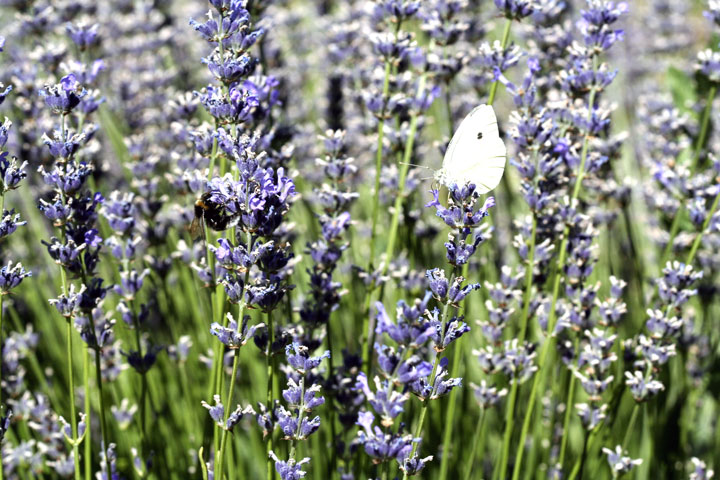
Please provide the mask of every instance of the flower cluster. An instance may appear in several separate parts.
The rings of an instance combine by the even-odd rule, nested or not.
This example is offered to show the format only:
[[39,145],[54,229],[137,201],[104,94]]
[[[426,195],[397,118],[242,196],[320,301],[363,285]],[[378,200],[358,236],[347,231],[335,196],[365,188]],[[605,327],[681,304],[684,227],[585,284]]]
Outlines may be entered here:
[[[0,105],[0,478],[200,478],[226,480],[244,472],[269,478],[518,478],[540,474],[553,478],[686,475],[697,480],[714,476],[708,453],[720,449],[712,414],[716,411],[718,278],[720,268],[720,118],[718,114],[720,0],[636,2],[621,0],[493,0],[392,0],[296,2],[239,0],[94,2],[6,0],[2,2]],[[486,197],[481,184],[448,185],[424,169],[438,170],[464,114],[482,103],[493,109],[508,161],[502,182]],[[465,155],[488,153],[455,148],[450,163]],[[682,442],[664,441],[660,432],[673,431]],[[647,451],[669,462],[650,462]]]
[[[287,364],[285,368],[287,379],[287,388],[282,391],[282,396],[287,406],[278,404],[274,412],[276,421],[270,428],[267,434],[271,435],[274,428],[279,428],[282,434],[282,439],[290,442],[289,460],[281,461],[271,449],[268,454],[275,462],[275,467],[282,480],[291,480],[302,478],[305,474],[301,467],[311,460],[307,458],[297,461],[295,457],[298,442],[306,440],[310,436],[319,430],[321,421],[320,416],[311,417],[313,410],[325,403],[325,398],[320,395],[321,389],[320,379],[316,371],[323,359],[331,357],[329,350],[316,357],[311,357],[308,348],[297,343],[292,343],[286,347],[285,351]],[[267,424],[263,416],[257,417],[261,426],[265,431]]]
[[[9,192],[18,188],[26,175],[25,169],[27,162],[20,164],[15,157],[8,158],[9,154],[5,149],[12,124],[9,119],[5,119],[0,128],[0,216],[0,241],[7,242],[9,236],[15,232],[20,227],[26,225],[27,221],[22,221],[20,214],[16,213],[14,209],[5,210],[5,198]],[[11,290],[19,286],[23,279],[31,275],[31,272],[25,270],[21,263],[12,264],[10,259],[8,263],[0,268],[0,297],[9,294]],[[0,325],[0,348],[2,345],[2,325]],[[0,299],[0,309],[2,304]]]

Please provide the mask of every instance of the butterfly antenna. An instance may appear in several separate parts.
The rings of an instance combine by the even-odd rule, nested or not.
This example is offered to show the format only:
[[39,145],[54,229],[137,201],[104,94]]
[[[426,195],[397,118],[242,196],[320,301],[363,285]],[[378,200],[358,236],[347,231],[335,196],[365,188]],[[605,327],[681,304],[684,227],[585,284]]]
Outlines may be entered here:
[[404,162],[397,162],[401,165],[406,165],[413,166],[421,168],[430,170],[431,169],[430,167],[416,164]]

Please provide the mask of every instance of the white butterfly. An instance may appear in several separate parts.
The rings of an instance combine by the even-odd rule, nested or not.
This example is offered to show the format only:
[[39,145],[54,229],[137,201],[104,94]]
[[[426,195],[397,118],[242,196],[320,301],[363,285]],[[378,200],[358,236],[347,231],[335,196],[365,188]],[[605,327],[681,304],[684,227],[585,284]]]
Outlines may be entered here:
[[492,106],[486,105],[480,105],[472,110],[463,120],[457,129],[450,142],[444,157],[442,167],[434,176],[437,181],[449,187],[453,184],[463,186],[469,183],[475,184],[478,193],[487,193],[498,185],[504,173],[506,157],[506,147],[499,135],[497,119]]

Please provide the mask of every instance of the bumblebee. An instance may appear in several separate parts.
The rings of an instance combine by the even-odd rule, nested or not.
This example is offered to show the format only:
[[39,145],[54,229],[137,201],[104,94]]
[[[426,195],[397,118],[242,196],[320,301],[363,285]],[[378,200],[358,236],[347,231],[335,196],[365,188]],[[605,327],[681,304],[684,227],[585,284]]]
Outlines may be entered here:
[[189,229],[193,238],[198,238],[204,231],[205,225],[216,231],[222,231],[235,226],[239,220],[240,215],[228,215],[225,211],[223,206],[211,200],[211,194],[207,191],[195,202],[194,209],[194,218]]

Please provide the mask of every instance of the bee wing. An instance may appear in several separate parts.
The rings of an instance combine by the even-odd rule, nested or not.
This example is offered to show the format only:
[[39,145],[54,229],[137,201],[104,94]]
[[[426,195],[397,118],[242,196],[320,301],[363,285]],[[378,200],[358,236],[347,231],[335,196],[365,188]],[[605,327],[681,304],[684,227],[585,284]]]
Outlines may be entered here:
[[195,217],[192,222],[188,228],[190,234],[193,240],[195,240],[202,236],[204,237],[205,230],[204,219],[200,217]]

